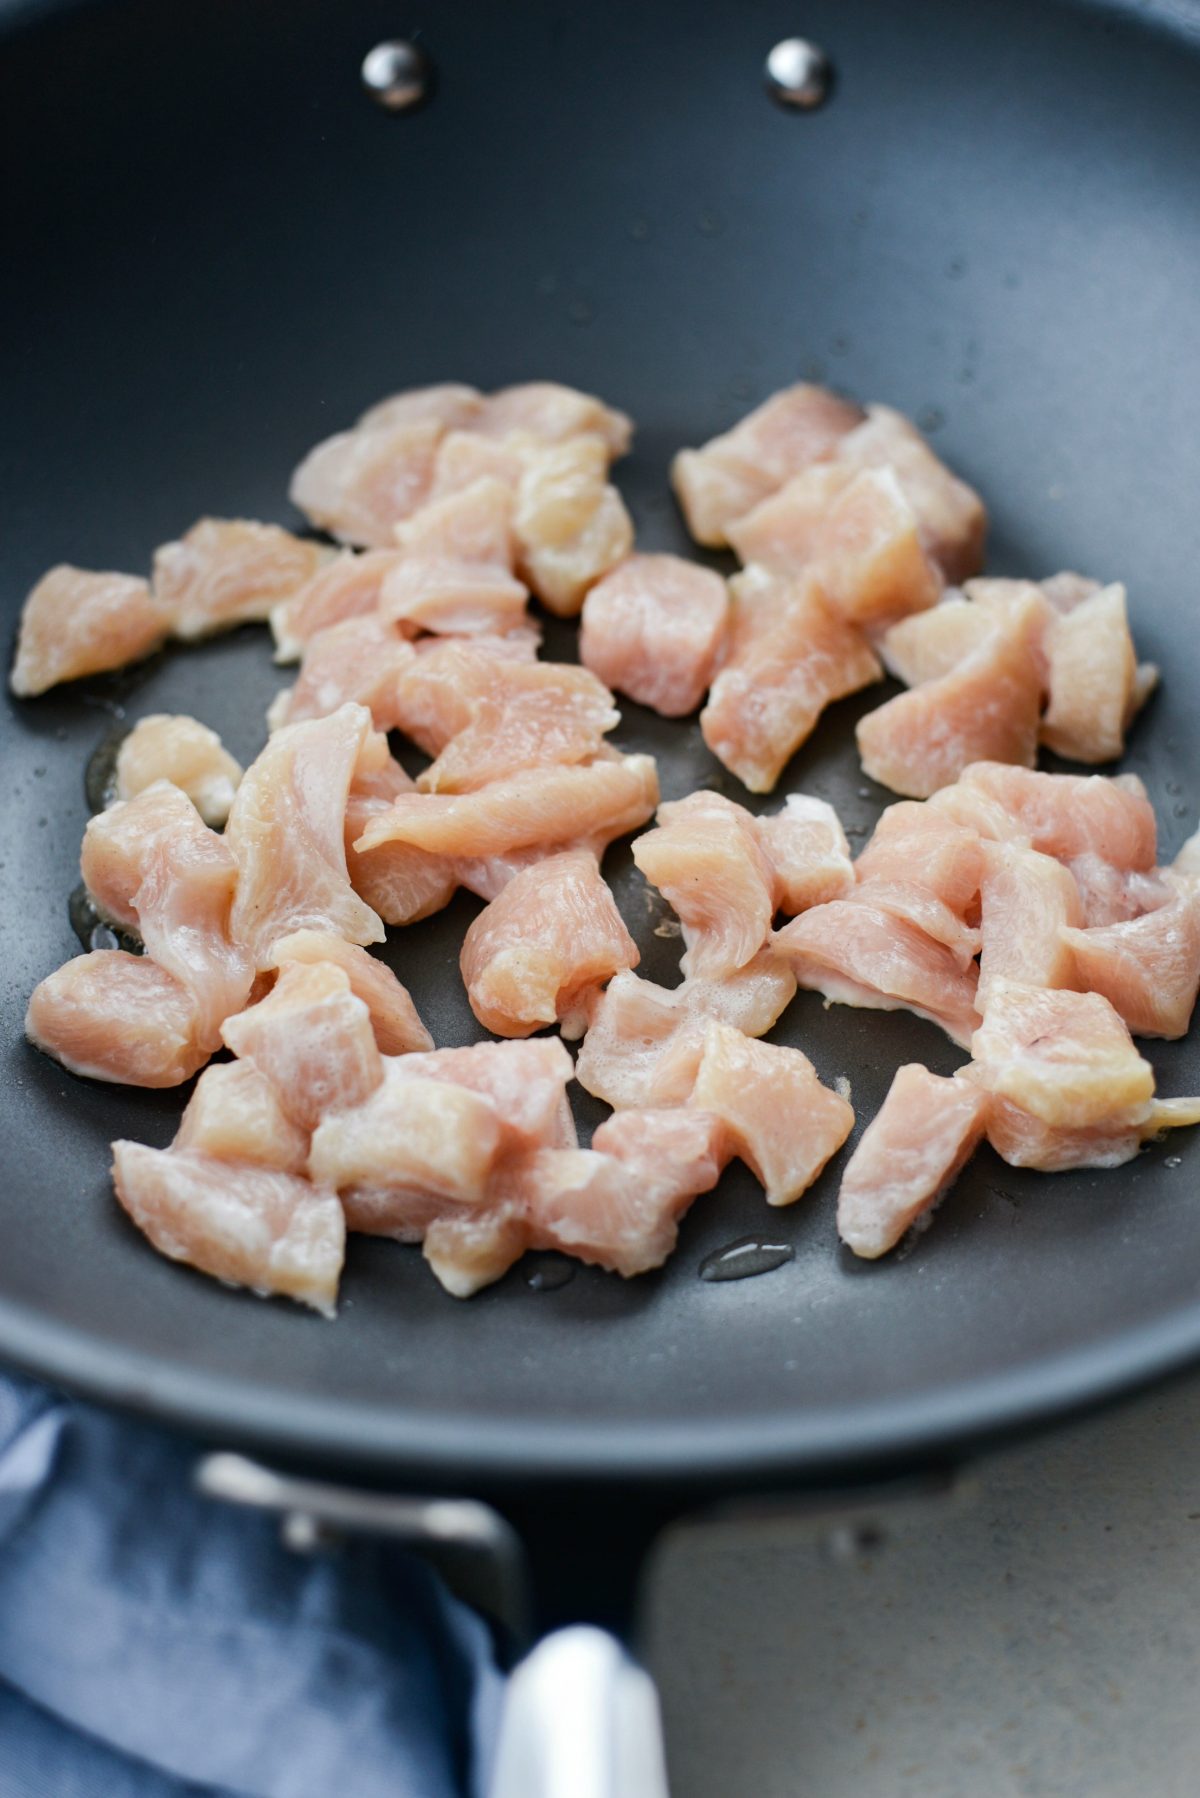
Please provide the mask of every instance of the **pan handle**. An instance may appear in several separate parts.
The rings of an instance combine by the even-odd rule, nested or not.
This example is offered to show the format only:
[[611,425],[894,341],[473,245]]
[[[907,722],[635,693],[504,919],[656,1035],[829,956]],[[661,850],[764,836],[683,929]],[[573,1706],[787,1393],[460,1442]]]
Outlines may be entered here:
[[558,1630],[543,1639],[511,1674],[488,1798],[669,1798],[658,1696],[652,1679],[612,1634],[580,1624]]

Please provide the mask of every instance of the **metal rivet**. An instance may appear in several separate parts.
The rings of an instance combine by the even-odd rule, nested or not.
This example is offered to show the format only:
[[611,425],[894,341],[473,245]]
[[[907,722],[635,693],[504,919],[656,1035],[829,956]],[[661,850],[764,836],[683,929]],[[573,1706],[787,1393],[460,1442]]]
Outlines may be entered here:
[[827,98],[831,87],[833,71],[828,59],[815,44],[800,38],[788,38],[776,44],[767,56],[764,73],[767,92],[781,105],[809,110],[819,107]]
[[428,96],[432,88],[433,66],[425,51],[411,40],[382,41],[367,53],[361,67],[361,77],[364,88],[376,103],[389,112],[409,111],[420,105]]

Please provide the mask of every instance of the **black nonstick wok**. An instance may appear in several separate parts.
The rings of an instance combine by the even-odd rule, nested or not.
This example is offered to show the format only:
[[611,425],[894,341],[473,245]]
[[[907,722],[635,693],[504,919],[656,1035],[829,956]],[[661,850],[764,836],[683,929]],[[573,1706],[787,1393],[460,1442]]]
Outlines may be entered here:
[[[775,388],[805,376],[904,408],[990,502],[992,571],[1041,575],[1065,566],[1128,582],[1140,654],[1162,664],[1165,683],[1135,728],[1125,764],[1149,782],[1169,854],[1196,824],[1200,743],[1200,10],[1190,6],[784,0],[486,4],[113,0],[5,8],[0,46],[4,280],[0,332],[4,616],[11,632],[26,588],[53,561],[144,571],[154,547],[206,512],[290,521],[287,474],[306,448],[387,391],[426,381],[557,378],[600,393],[638,419],[635,453],[617,471],[644,547],[691,552],[666,484],[673,449],[705,440]],[[467,1304],[446,1297],[415,1250],[353,1239],[337,1324],[235,1293],[153,1256],[110,1199],[107,1145],[116,1135],[166,1143],[182,1099],[75,1080],[23,1042],[22,1014],[32,984],[77,948],[67,911],[86,812],[82,767],[105,735],[152,709],[195,711],[248,761],[279,682],[265,631],[253,629],[8,708],[4,734],[1,1356],[78,1391],[266,1458],[396,1487],[482,1495],[519,1517],[553,1496],[617,1530],[719,1492],[825,1485],[950,1461],[986,1440],[1062,1416],[1189,1363],[1200,1354],[1199,1142],[1184,1132],[1117,1173],[1039,1177],[981,1153],[909,1257],[861,1265],[838,1247],[833,1221],[839,1162],[795,1208],[774,1214],[740,1171],[696,1204],[666,1269],[629,1283],[590,1269],[537,1291],[521,1268]],[[801,993],[775,1033],[851,1084],[862,1127],[905,1059],[948,1071],[961,1059],[934,1028],[908,1016],[831,1008]],[[440,1044],[476,1038],[455,963],[476,900],[465,897],[386,945]],[[878,688],[835,708],[780,783],[829,797],[860,846],[888,795],[861,776],[851,731]],[[668,796],[707,781],[744,800],[687,723],[669,724],[626,704],[618,741],[657,754]],[[391,115],[363,88],[359,67],[374,44],[415,38],[436,74],[425,106]],[[835,70],[829,101],[814,112],[775,104],[762,79],[771,46],[798,33],[823,49]],[[620,845],[605,863],[652,977],[674,980],[679,951]],[[697,1277],[704,1257],[747,1234],[792,1247],[794,1259],[763,1278],[712,1284]],[[1196,1091],[1200,1055],[1185,1044],[1154,1047],[1163,1092]],[[583,1524],[558,1530],[579,1568],[603,1561]],[[547,654],[574,656],[574,628],[551,626]],[[563,1567],[552,1610],[577,1605]]]

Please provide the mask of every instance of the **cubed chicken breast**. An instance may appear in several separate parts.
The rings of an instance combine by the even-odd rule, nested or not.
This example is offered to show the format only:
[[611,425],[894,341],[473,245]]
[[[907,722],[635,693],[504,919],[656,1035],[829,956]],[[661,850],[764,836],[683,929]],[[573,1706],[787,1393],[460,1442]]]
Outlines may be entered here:
[[299,678],[291,688],[280,690],[268,711],[267,724],[272,732],[286,725],[327,717],[349,703],[366,707],[376,728],[384,731],[396,727],[398,706],[397,692],[403,674],[416,657],[412,645],[401,636],[395,625],[378,613],[349,618],[313,634],[305,645]]
[[620,457],[628,451],[634,429],[630,418],[591,395],[554,382],[539,381],[514,385],[497,391],[487,398],[481,416],[470,422],[479,434],[504,439],[515,435],[544,443],[559,443],[582,435],[600,437],[610,458]]
[[787,796],[781,811],[756,818],[756,835],[761,849],[773,871],[775,908],[791,917],[811,906],[844,896],[854,888],[855,875],[844,830],[833,806],[816,796],[793,793]]
[[230,814],[224,839],[238,862],[238,882],[231,923],[234,938],[245,946],[258,967],[268,966],[277,938],[299,929],[323,929],[360,945],[384,940],[381,918],[356,894],[349,881],[344,843],[344,818],[359,752],[371,728],[370,714],[362,707],[348,703],[330,717],[286,726],[275,733],[244,776]]
[[469,926],[463,944],[459,963],[471,1008],[484,1027],[504,1037],[521,1037],[558,1020],[567,1039],[584,1034],[590,1000],[617,971],[634,967],[640,958],[595,860],[587,851],[573,851],[541,859],[517,875]]
[[87,571],[62,563],[49,570],[28,594],[22,610],[16,653],[10,677],[11,691],[21,697],[38,696],[59,683],[118,668],[146,657],[164,641],[172,627],[172,615],[143,579],[119,573]]
[[189,641],[250,621],[265,621],[275,607],[292,597],[312,578],[329,554],[319,543],[299,539],[280,527],[251,521],[203,518],[179,540],[161,546],[154,554],[153,585],[156,598],[171,614],[173,634]]
[[585,1089],[617,1109],[680,1104],[686,1100],[696,1069],[678,1060],[679,1052],[696,1043],[710,1017],[727,1022],[747,1036],[761,1036],[771,1028],[795,994],[796,981],[785,961],[764,950],[747,967],[721,979],[691,979],[670,990],[630,972],[617,973],[593,1007],[588,1030],[576,1061],[576,1078]]
[[103,949],[73,958],[39,983],[30,998],[24,1028],[29,1041],[78,1076],[144,1087],[172,1087],[190,1078],[207,1060],[212,1051],[198,1040],[196,1003],[184,986],[149,957]]
[[1124,752],[1126,729],[1157,681],[1157,670],[1148,664],[1139,669],[1129,627],[1125,587],[1116,582],[1086,598],[1068,611],[1055,616],[1046,634],[1049,701],[1041,726],[1041,742],[1061,756],[1087,764],[1114,761]]
[[882,1108],[868,1126],[846,1166],[839,1193],[837,1217],[838,1236],[860,1258],[875,1259],[892,1249],[912,1226],[925,1222],[974,1152],[984,1134],[988,1095],[963,1079],[938,1077],[917,1062],[898,1068]]
[[975,650],[947,674],[893,698],[860,720],[855,733],[865,773],[909,797],[924,798],[955,781],[970,763],[990,759],[1032,768],[1036,760],[1043,682],[1040,656],[1041,596],[1027,606],[1015,605]]
[[924,547],[949,582],[960,582],[977,573],[983,563],[987,516],[980,496],[942,463],[913,424],[894,409],[881,405],[870,405],[866,421],[840,440],[836,452],[839,459],[854,467],[892,469],[916,515]]
[[692,536],[701,543],[718,548],[726,544],[728,527],[808,465],[826,460],[864,416],[860,409],[824,389],[800,383],[774,395],[740,421],[732,430],[710,440],[699,450],[682,449],[672,463],[671,480]]
[[992,762],[982,762],[966,769],[961,780],[962,797],[978,797],[994,802],[1036,849],[1065,861],[1091,852],[1119,871],[1146,871],[1154,868],[1156,860],[1156,820],[1142,783],[1135,777],[1069,776],[1040,773]]
[[192,1150],[225,1162],[252,1164],[302,1176],[307,1172],[309,1133],[284,1110],[273,1084],[247,1060],[213,1064],[202,1072],[182,1117],[172,1148]]
[[880,665],[860,633],[847,623],[810,578],[791,582],[752,568],[730,582],[732,613],[725,657],[699,721],[708,748],[753,792],[770,792],[792,755],[813,731],[822,711],[834,701],[882,677]]
[[1190,881],[1176,881],[1174,894],[1167,902],[1139,917],[1094,928],[1067,928],[1062,931],[1063,953],[1070,958],[1074,985],[1106,997],[1134,1035],[1179,1038],[1187,1033],[1200,981],[1200,895]]
[[336,1195],[284,1171],[247,1164],[237,1165],[187,1149],[158,1150],[129,1141],[113,1143],[113,1177],[117,1196],[125,1212],[161,1254],[230,1284],[248,1287],[263,1296],[274,1294],[290,1297],[332,1318],[344,1253],[345,1224]]
[[272,961],[279,969],[294,963],[312,967],[331,962],[347,976],[350,991],[367,1006],[377,1046],[382,1054],[397,1055],[433,1049],[433,1039],[423,1023],[407,989],[386,964],[363,949],[327,932],[303,930],[279,938],[273,946]]
[[667,717],[683,717],[697,710],[711,682],[726,631],[729,602],[725,581],[712,571],[673,555],[633,554],[590,589],[583,604],[579,644],[581,661],[609,686]]
[[734,1154],[744,1161],[764,1187],[768,1205],[790,1205],[810,1187],[853,1128],[855,1113],[847,1100],[821,1083],[809,1059],[797,1049],[753,1041],[731,1025],[712,1019],[705,1026],[695,1081],[687,1104],[720,1119]]
[[984,1012],[992,985],[999,978],[1047,988],[1073,988],[1081,984],[1068,938],[1082,921],[1082,906],[1075,881],[1069,869],[1049,856],[1014,844],[986,842],[982,846],[984,869],[981,891],[981,948],[978,1005]]
[[716,793],[702,790],[659,807],[657,828],[634,840],[633,858],[644,878],[664,895],[681,921],[685,948],[681,963],[685,975],[723,977],[746,965],[765,944],[776,908],[775,871],[760,845],[754,817],[742,807]]
[[860,895],[809,909],[777,932],[772,940],[776,953],[786,960],[801,987],[817,990],[830,1002],[877,1009],[908,1009],[940,1026],[954,1042],[966,1047],[979,1021],[975,1006],[976,969],[962,967],[951,949],[929,937],[911,923],[870,902],[866,890]]
[[299,660],[309,639],[331,626],[373,613],[378,609],[385,577],[400,561],[400,552],[390,549],[355,553],[345,550],[320,567],[301,588],[271,609],[270,624],[277,645],[275,658],[279,663]]
[[997,978],[990,986],[984,1021],[972,1039],[973,1075],[992,1095],[1007,1100],[1046,1124],[1073,1130],[1116,1130],[1145,1122],[1154,1093],[1153,1069],[1137,1052],[1127,1028],[1109,1001],[1100,994],[1043,989]]
[[294,505],[316,526],[349,545],[390,549],[394,547],[394,527],[418,509],[429,496],[437,447],[445,428],[437,418],[424,418],[337,433],[315,446],[294,471],[288,492]]
[[578,615],[587,590],[628,555],[633,547],[633,526],[618,491],[606,478],[609,450],[603,437],[574,436],[528,457],[518,488],[514,522],[518,544],[518,571],[550,611],[562,616]]
[[634,755],[598,760],[584,765],[536,769],[495,780],[477,791],[460,794],[401,794],[383,814],[371,819],[355,846],[360,853],[387,842],[405,842],[435,854],[482,858],[539,843],[559,843],[600,830],[629,830],[647,821],[658,801],[657,774],[652,756]]
[[186,793],[207,825],[220,826],[226,821],[243,769],[224,747],[218,734],[191,716],[155,713],[140,719],[121,744],[116,759],[116,796],[122,800],[132,799],[157,780],[166,780]]
[[327,1113],[344,1111],[362,1103],[380,1084],[384,1072],[367,1005],[351,991],[349,976],[333,963],[286,962],[268,996],[225,1022],[222,1034],[227,1047],[258,1070],[269,1081],[287,1115],[304,1129],[312,1130]]
[[872,629],[935,605],[942,589],[942,576],[921,545],[917,518],[891,468],[838,469],[834,463],[809,468],[728,529],[730,542],[741,559],[788,577],[814,572],[827,598],[849,623]]

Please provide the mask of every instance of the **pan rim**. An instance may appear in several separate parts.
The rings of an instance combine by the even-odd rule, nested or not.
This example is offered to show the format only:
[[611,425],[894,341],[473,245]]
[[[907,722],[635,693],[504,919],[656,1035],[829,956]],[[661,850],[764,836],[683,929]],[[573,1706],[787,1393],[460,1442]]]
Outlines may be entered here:
[[102,1404],[204,1442],[288,1463],[339,1469],[348,1477],[473,1493],[571,1483],[668,1486],[691,1492],[816,1487],[962,1461],[988,1447],[1078,1418],[1200,1364],[1199,1301],[1154,1322],[974,1381],[950,1383],[903,1404],[885,1398],[834,1407],[769,1412],[714,1422],[653,1418],[589,1424],[498,1415],[482,1418],[428,1414],[289,1393],[260,1381],[237,1383],[175,1360],[149,1367],[140,1351],[110,1344],[11,1301],[0,1301],[0,1361],[86,1402]]

